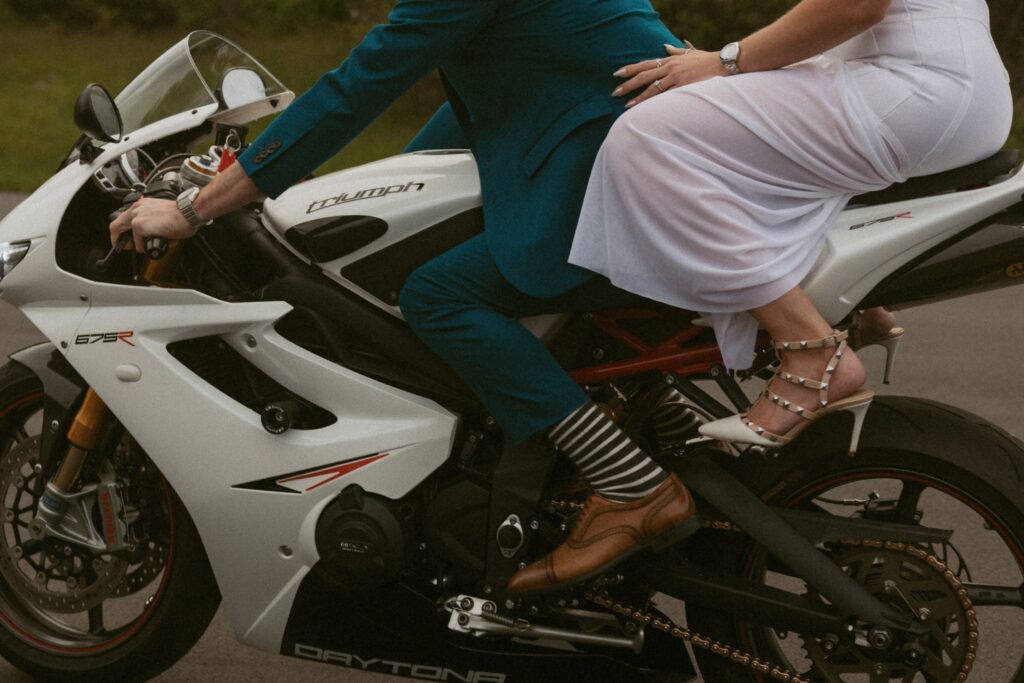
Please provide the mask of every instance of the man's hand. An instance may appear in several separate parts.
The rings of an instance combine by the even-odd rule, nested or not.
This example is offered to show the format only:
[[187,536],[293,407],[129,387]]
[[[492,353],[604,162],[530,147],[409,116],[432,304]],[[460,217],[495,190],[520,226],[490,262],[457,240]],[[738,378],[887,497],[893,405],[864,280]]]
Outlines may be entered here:
[[117,217],[109,226],[112,244],[116,244],[123,233],[133,232],[134,249],[140,253],[144,253],[144,240],[148,237],[162,237],[170,240],[185,239],[193,236],[196,232],[179,210],[175,201],[162,199],[142,198]]

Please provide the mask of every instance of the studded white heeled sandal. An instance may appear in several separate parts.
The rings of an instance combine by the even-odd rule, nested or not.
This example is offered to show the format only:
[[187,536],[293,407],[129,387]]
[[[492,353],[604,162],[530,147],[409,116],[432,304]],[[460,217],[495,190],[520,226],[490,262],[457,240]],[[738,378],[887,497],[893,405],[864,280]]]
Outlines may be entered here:
[[862,389],[851,395],[835,401],[828,401],[828,388],[831,377],[839,363],[846,348],[847,332],[836,332],[828,337],[816,340],[793,342],[774,342],[774,348],[778,351],[795,351],[836,347],[836,351],[828,363],[821,380],[812,380],[778,369],[772,380],[778,379],[810,389],[818,389],[819,399],[816,409],[805,408],[779,396],[766,387],[762,396],[779,406],[804,418],[783,435],[772,434],[749,419],[746,412],[704,424],[699,430],[702,435],[725,442],[750,444],[771,447],[779,447],[793,440],[813,422],[830,414],[842,411],[850,411],[855,419],[849,449],[851,457],[856,452],[865,415],[874,395],[874,391]]

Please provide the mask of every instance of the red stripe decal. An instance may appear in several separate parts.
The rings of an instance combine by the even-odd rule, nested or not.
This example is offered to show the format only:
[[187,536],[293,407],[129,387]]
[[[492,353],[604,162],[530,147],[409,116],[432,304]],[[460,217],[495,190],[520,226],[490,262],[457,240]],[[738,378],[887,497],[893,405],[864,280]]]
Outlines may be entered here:
[[301,475],[282,480],[278,480],[277,484],[283,484],[289,482],[329,477],[306,489],[306,493],[334,481],[354,471],[388,456],[388,453],[383,453],[322,470]]

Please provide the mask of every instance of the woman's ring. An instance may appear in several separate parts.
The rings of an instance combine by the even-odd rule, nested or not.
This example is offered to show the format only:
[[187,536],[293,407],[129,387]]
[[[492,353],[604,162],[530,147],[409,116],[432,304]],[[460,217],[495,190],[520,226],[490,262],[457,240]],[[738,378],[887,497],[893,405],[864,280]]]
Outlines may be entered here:
[[662,68],[662,59],[659,58],[655,60],[656,66],[658,69]]
[[659,91],[664,92],[664,89],[660,82],[660,79],[656,79],[653,83],[653,85],[659,89]]

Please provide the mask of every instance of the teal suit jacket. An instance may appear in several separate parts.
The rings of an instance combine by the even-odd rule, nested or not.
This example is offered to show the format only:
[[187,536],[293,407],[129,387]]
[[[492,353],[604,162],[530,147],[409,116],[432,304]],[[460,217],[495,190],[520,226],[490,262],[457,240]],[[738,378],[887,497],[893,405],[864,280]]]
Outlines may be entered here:
[[664,55],[664,44],[681,45],[662,23],[647,0],[400,0],[390,14],[389,23],[374,28],[337,69],[328,73],[275,120],[239,159],[249,176],[268,195],[274,198],[340,150],[416,81],[435,68],[441,69],[451,102],[417,139],[416,147],[438,146],[451,137],[453,112],[479,164],[488,247],[504,277],[522,292],[539,297],[555,296],[587,280],[591,273],[566,263],[586,185],[596,153],[615,118],[623,112],[624,99],[610,96],[619,81],[612,72],[627,64]]

